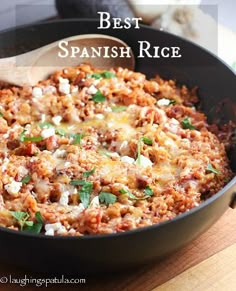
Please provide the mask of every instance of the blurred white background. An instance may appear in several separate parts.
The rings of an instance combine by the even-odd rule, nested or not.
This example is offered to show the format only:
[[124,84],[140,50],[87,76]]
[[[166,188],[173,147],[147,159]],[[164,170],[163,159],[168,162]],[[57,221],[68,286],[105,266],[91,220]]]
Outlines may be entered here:
[[[1,1],[0,10],[0,30],[1,30],[17,25],[25,24],[50,18],[55,17],[57,13],[55,6],[54,0],[13,0],[9,1]],[[235,31],[236,32],[236,0],[201,0],[201,8],[206,12],[211,13],[211,9],[209,6],[204,8],[204,4],[218,4],[218,19],[220,23]],[[38,5],[37,9],[33,10],[26,6],[20,6],[23,5],[33,5],[31,4]],[[17,6],[17,22],[16,19],[16,4]],[[155,3],[155,0],[152,1]]]

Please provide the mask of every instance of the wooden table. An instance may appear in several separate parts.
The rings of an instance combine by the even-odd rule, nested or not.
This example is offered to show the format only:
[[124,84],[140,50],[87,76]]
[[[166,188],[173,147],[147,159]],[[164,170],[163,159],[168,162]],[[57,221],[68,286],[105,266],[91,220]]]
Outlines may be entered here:
[[[108,291],[147,291],[151,290],[160,291],[236,291],[236,210],[229,209],[217,223],[204,234],[186,247],[180,250],[174,254],[150,265],[146,265],[139,269],[119,274],[108,275],[90,278],[86,278],[86,284],[74,285],[50,285],[42,290],[65,290]],[[12,266],[0,266],[0,277],[12,275],[13,276],[23,278],[26,272],[18,270]],[[0,290],[8,291],[23,290],[31,290],[29,291],[39,290],[39,288],[32,285],[29,285],[23,288],[17,285],[11,284],[0,284]],[[27,273],[27,276],[35,276]]]

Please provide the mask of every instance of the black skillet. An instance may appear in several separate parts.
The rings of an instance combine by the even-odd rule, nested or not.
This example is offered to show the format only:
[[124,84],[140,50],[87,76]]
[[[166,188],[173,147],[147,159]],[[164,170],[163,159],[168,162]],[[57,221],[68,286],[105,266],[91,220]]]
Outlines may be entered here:
[[[155,260],[176,250],[187,244],[208,229],[227,210],[230,205],[235,204],[236,188],[236,177],[224,187],[224,188],[198,207],[183,214],[170,221],[153,226],[117,234],[77,237],[50,237],[42,235],[32,235],[0,228],[0,248],[1,252],[0,261],[15,264],[34,270],[40,271],[68,273],[114,271],[136,266]],[[236,121],[236,76],[226,65],[210,53],[196,45],[167,33],[143,26],[138,30],[132,29],[124,31],[120,30],[97,30],[98,22],[89,20],[62,20],[11,29],[0,33],[0,56],[4,57],[25,52],[62,38],[78,34],[97,33],[107,34],[120,38],[133,48],[134,54],[138,55],[138,40],[148,40],[152,45],[167,46],[180,46],[183,58],[171,59],[137,58],[136,63],[136,70],[145,73],[149,77],[159,74],[165,78],[177,79],[181,83],[191,86],[198,85],[201,102],[201,108],[206,114],[211,122],[222,124],[230,120]],[[233,147],[229,153],[232,169],[236,171],[236,153]]]

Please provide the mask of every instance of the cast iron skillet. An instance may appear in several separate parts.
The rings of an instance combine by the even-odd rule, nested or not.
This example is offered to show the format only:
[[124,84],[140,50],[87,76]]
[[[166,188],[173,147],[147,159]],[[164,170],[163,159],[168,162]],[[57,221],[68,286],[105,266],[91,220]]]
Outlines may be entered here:
[[[224,213],[235,198],[236,192],[236,177],[218,193],[198,207],[177,217],[171,221],[152,226],[117,234],[77,237],[50,237],[42,235],[33,235],[0,228],[0,235],[1,263],[7,262],[14,263],[32,270],[41,271],[67,273],[114,271],[141,265],[149,261],[155,260],[176,250],[188,243],[208,229]],[[78,34],[101,33],[112,35],[120,38],[131,46],[137,56],[137,40],[148,40],[152,45],[169,46],[180,46],[183,57],[179,59],[164,59],[166,60],[141,58],[137,59],[136,70],[145,73],[150,77],[158,73],[165,78],[177,79],[181,83],[191,86],[198,85],[201,99],[201,107],[210,120],[222,124],[230,120],[236,121],[236,76],[227,66],[214,56],[200,47],[178,37],[143,26],[140,30],[133,29],[124,31],[118,30],[97,30],[98,22],[89,20],[62,20],[38,24],[31,26],[25,26],[5,31],[0,33],[0,49],[1,57],[13,55],[24,52],[65,37]],[[236,158],[235,149],[231,149],[229,156],[233,170],[236,170]]]

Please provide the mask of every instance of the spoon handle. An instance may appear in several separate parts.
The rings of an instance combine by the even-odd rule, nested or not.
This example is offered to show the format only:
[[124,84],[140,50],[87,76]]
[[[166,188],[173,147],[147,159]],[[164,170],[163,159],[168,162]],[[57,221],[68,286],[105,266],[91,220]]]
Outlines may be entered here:
[[17,57],[13,56],[15,57],[3,58],[5,59],[0,59],[0,80],[7,83],[15,85],[23,85],[25,80],[27,79],[27,68],[17,64],[19,62],[18,61]]
[[8,58],[0,59],[0,80],[11,84],[20,86],[27,85],[35,85],[39,81],[44,79],[57,70],[67,67],[71,67],[76,66],[82,63],[89,63],[93,66],[102,69],[108,69],[112,67],[125,67],[129,69],[134,69],[134,57],[131,49],[121,40],[107,35],[93,34],[89,34],[85,35],[78,35],[63,39],[68,45],[68,49],[76,48],[81,53],[84,49],[90,51],[92,47],[110,48],[114,47],[118,50],[122,48],[130,49],[130,57],[128,58],[119,56],[114,58],[110,57],[106,58],[101,55],[101,56],[95,58],[91,57],[85,57],[78,53],[74,56],[69,55],[63,58],[59,56],[59,46],[58,48],[59,41],[57,41],[32,51],[16,56]]

